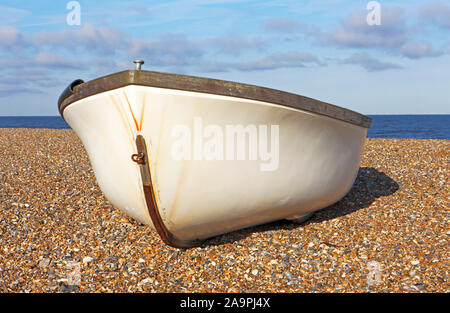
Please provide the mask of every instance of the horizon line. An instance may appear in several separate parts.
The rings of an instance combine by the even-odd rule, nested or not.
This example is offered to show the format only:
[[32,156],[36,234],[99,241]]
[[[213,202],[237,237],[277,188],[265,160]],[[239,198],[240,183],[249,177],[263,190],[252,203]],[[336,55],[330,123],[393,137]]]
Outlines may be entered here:
[[[450,113],[366,113],[368,114],[363,114],[368,116],[381,115],[450,115]],[[2,117],[61,117],[62,119],[62,116],[60,115],[0,115],[0,119]]]

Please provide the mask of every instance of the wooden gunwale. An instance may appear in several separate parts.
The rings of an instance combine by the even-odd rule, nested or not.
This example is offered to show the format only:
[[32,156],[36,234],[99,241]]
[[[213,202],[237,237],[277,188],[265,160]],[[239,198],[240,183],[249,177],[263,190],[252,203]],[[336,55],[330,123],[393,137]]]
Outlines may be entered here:
[[141,70],[127,70],[95,79],[88,82],[83,82],[77,79],[78,84],[74,85],[73,82],[63,93],[58,102],[58,108],[62,117],[64,109],[72,103],[93,95],[130,85],[146,86],[195,92],[235,97],[266,102],[319,114],[367,128],[371,126],[372,119],[369,117],[351,110],[310,98],[295,94],[273,89],[251,85],[227,81],[206,78]]

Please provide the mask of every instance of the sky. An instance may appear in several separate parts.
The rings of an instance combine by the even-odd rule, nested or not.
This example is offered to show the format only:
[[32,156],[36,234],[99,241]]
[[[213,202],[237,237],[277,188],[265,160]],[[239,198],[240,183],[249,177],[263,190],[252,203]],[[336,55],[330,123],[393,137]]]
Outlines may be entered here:
[[74,80],[80,78],[86,81],[108,74],[134,68],[133,59],[144,59],[143,69],[213,78],[257,85],[295,93],[314,98],[366,114],[450,114],[450,1],[397,0],[386,1],[326,0],[247,1],[241,0],[87,1],[78,1],[79,11],[67,1],[51,0],[29,1],[3,0],[0,4],[0,116],[58,115],[56,100],[65,87]]

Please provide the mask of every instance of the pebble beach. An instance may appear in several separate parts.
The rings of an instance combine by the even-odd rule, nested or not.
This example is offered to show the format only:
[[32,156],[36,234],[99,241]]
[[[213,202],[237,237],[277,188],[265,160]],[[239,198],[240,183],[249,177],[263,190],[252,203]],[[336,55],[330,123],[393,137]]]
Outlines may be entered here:
[[450,233],[449,172],[450,140],[382,139],[367,139],[357,179],[349,194],[336,204],[316,212],[308,221],[298,224],[284,220],[228,233],[208,240],[198,248],[178,249],[166,246],[152,229],[129,218],[111,205],[99,189],[87,155],[79,139],[72,130],[20,129],[2,128],[0,132],[0,292],[79,292],[83,293],[106,292],[314,292],[354,292],[423,293],[450,292],[448,276],[450,267]]

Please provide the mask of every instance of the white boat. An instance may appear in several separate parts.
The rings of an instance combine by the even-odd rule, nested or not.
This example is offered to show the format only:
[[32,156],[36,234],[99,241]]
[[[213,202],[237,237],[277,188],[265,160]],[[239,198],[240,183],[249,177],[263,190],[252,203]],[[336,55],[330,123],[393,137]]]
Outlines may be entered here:
[[302,96],[276,90],[233,82],[140,70],[142,61],[135,61],[138,68],[113,74],[87,82],[75,80],[62,94],[58,102],[60,113],[77,134],[86,148],[98,183],[105,196],[114,206],[138,221],[151,226],[158,232],[164,242],[175,247],[190,247],[198,244],[204,239],[235,230],[280,219],[300,221],[312,212],[335,203],[347,194],[355,180],[366,135],[372,119],[356,112]]

